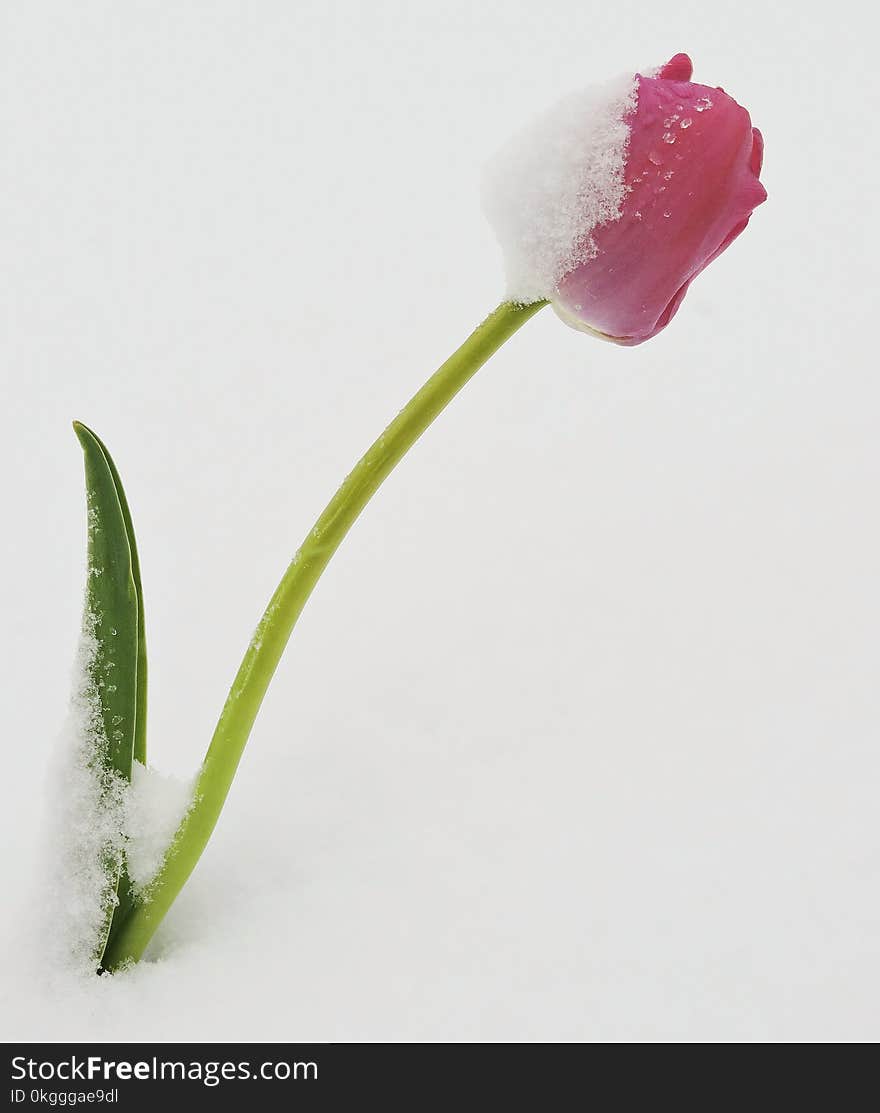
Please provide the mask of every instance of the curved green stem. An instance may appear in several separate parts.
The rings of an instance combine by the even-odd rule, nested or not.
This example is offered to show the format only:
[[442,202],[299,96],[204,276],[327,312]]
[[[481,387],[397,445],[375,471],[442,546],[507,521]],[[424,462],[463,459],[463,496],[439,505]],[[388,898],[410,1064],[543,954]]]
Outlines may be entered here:
[[104,957],[105,970],[139,959],[152,935],[195,866],[215,826],[261,703],[296,621],[323,570],[370,497],[424,431],[491,355],[547,302],[524,306],[503,302],[425,384],[362,457],[331,500],[289,565],[255,632],[230,691],[196,783],[193,805],[180,827],[160,873],[150,887],[147,900],[134,908]]

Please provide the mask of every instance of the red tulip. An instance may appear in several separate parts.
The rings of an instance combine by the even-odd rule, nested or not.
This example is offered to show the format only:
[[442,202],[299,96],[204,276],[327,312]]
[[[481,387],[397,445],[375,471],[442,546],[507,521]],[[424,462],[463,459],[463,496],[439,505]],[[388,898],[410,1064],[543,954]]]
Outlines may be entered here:
[[653,77],[637,76],[637,107],[625,118],[630,130],[624,169],[625,194],[618,216],[587,231],[592,240],[591,256],[563,275],[550,299],[560,316],[571,325],[626,345],[636,345],[654,336],[666,326],[677,311],[691,281],[743,231],[754,208],[767,198],[759,179],[763,145],[760,132],[752,126],[748,112],[721,89],[692,83],[692,61],[679,53]]

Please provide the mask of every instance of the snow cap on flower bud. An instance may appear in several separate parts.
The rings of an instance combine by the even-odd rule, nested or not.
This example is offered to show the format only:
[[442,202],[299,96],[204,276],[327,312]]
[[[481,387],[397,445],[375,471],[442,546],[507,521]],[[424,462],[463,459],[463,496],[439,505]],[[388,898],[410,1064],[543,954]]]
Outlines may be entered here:
[[626,345],[638,344],[660,332],[674,316],[692,279],[743,231],[754,208],[767,198],[759,180],[763,143],[747,112],[721,89],[692,83],[690,58],[680,53],[655,73],[630,75],[565,99],[505,148],[488,168],[485,190],[486,210],[504,249],[510,300],[526,304],[547,298],[566,323]]

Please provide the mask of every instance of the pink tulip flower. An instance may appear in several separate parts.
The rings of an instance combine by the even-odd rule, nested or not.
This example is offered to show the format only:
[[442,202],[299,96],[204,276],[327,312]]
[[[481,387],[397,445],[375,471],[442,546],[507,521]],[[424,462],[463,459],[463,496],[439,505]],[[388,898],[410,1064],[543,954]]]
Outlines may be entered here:
[[759,179],[763,146],[760,132],[751,126],[750,114],[721,89],[691,82],[692,64],[687,55],[678,54],[653,77],[638,75],[637,107],[626,120],[630,129],[625,168],[626,192],[619,217],[592,230],[596,254],[563,276],[551,300],[559,315],[569,324],[625,345],[637,345],[661,332],[676,313],[692,280],[744,230],[755,207],[767,198]]

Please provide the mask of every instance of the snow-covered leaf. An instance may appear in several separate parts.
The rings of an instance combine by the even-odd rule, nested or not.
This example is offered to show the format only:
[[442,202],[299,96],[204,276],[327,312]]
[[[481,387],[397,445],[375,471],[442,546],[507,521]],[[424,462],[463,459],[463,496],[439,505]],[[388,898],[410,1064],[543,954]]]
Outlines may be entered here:
[[[85,425],[73,424],[84,453],[88,511],[88,577],[85,607],[95,649],[89,662],[98,723],[105,743],[97,755],[110,781],[130,781],[136,743],[144,748],[145,718],[137,684],[146,671],[145,653],[139,649],[139,632],[143,625],[143,610],[140,598],[136,550],[129,512],[117,471],[104,445]],[[130,907],[129,886],[121,856],[105,865],[111,873],[111,897],[104,912],[104,924],[98,944],[98,957],[103,955],[115,919],[123,919]]]

